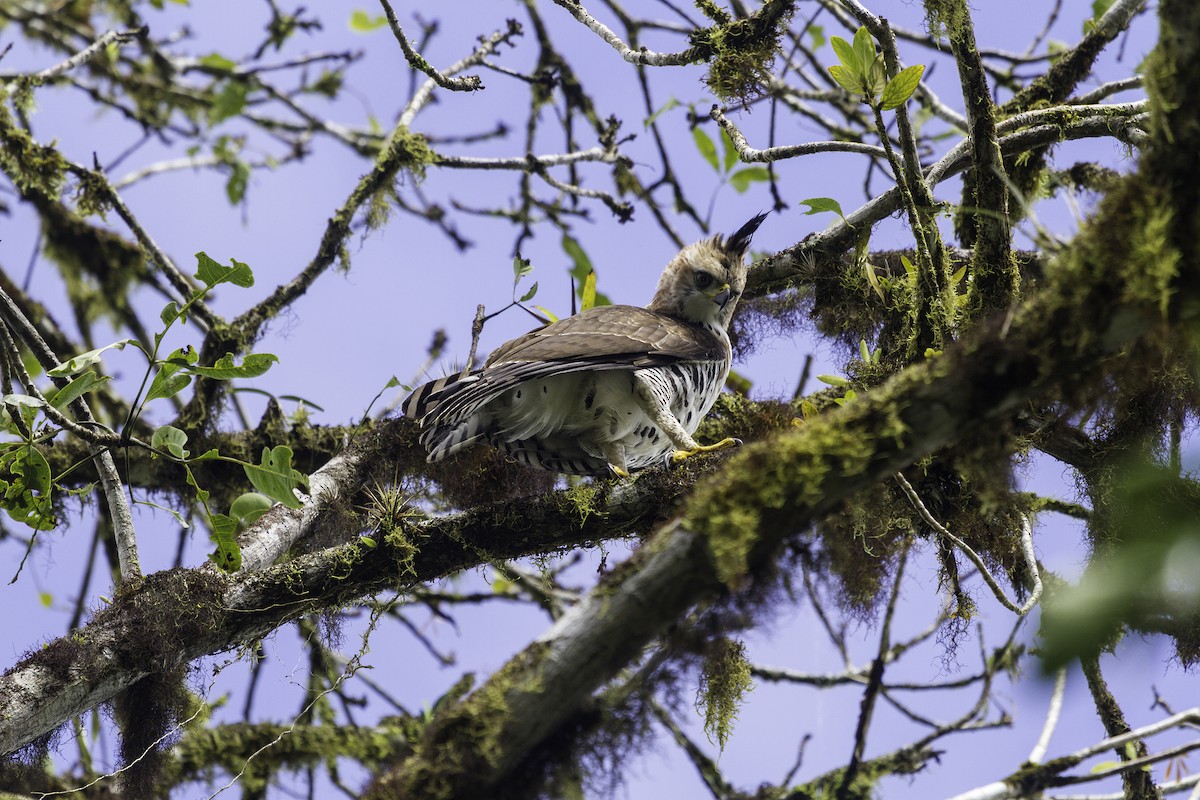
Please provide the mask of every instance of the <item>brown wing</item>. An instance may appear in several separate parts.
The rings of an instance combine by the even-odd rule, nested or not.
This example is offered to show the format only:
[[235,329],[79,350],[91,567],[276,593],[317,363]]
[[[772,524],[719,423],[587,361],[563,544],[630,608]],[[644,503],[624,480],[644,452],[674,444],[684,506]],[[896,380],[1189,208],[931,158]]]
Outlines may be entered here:
[[524,381],[565,373],[596,370],[633,369],[664,365],[682,361],[723,361],[729,357],[728,345],[710,331],[642,308],[629,306],[604,306],[591,309],[549,325],[506,343],[493,352],[482,369],[429,395],[429,414],[422,421],[422,426],[442,426],[463,419],[494,398]]
[[560,320],[502,345],[489,356],[484,369],[506,363],[538,361],[573,361],[579,359],[609,358],[614,361],[612,367],[634,367],[680,360],[693,361],[723,360],[726,356],[725,343],[704,328],[634,306],[611,305],[593,308],[571,317]]

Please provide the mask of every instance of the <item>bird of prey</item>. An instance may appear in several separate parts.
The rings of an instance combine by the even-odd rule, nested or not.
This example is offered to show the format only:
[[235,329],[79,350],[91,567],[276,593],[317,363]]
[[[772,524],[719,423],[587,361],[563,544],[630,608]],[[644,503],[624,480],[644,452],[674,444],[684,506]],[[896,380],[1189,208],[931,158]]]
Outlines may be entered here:
[[548,470],[579,475],[615,474],[624,477],[632,470],[740,443],[732,438],[704,447],[691,437],[721,392],[732,363],[727,328],[748,276],[745,257],[752,235],[766,217],[757,215],[728,238],[718,235],[684,247],[666,266],[648,308],[619,305],[594,307],[500,345],[479,369],[441,378],[417,388],[402,404],[405,415],[419,422],[429,462],[437,462],[478,442],[486,442],[519,461]]

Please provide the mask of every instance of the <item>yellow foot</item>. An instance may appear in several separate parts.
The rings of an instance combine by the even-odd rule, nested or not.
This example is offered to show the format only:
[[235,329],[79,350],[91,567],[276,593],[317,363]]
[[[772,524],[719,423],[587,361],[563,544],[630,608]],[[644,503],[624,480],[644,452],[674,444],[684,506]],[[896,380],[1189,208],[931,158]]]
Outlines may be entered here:
[[628,478],[630,473],[621,467],[610,463],[608,466],[611,472],[618,478]]
[[742,445],[742,440],[734,438],[728,438],[711,445],[700,445],[696,448],[692,450],[678,450],[673,452],[670,458],[672,464],[678,464],[687,458],[696,454],[711,452],[718,450]]

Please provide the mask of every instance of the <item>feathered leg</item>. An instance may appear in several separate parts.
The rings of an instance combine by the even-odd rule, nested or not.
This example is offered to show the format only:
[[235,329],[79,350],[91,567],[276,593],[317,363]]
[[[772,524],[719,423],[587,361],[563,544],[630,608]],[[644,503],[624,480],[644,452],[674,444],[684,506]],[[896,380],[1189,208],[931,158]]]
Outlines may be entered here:
[[743,444],[739,439],[727,438],[712,445],[701,445],[696,442],[666,405],[662,401],[654,390],[654,386],[636,371],[633,375],[636,401],[640,407],[667,436],[677,449],[670,456],[671,463],[678,463],[690,456],[700,453],[709,452]]

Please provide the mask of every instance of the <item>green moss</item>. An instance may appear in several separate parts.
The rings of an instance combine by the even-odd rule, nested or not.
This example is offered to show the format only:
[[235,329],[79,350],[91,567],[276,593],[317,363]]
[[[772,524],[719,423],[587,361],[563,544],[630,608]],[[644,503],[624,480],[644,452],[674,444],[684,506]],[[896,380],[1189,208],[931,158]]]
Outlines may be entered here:
[[1171,285],[1179,275],[1180,253],[1171,242],[1172,229],[1175,222],[1174,213],[1164,199],[1150,197],[1148,201],[1129,208],[1134,217],[1130,226],[1129,256],[1125,263],[1126,283],[1126,301],[1158,307],[1164,321],[1167,317],[1171,296]]
[[746,103],[750,98],[764,93],[763,85],[768,80],[780,39],[794,10],[795,0],[769,0],[755,14],[742,19],[730,20],[730,16],[710,2],[706,2],[700,7],[718,22],[711,27],[693,32],[690,39],[695,57],[712,60],[704,82],[716,97],[724,101],[737,101]]
[[926,15],[925,21],[927,30],[931,36],[938,38],[947,37],[951,39],[956,39],[965,24],[970,23],[967,7],[961,0],[924,0]]
[[0,106],[0,170],[7,174],[22,194],[35,194],[48,198],[57,198],[61,191],[68,165],[54,147],[39,145],[29,133],[16,124],[8,110]]
[[[723,473],[698,487],[690,503],[685,525],[705,536],[718,578],[729,587],[736,587],[747,574],[752,556],[769,525],[788,524],[787,519],[797,507],[815,507],[823,496],[822,486],[836,475],[858,474],[866,469],[877,448],[862,435],[819,416],[812,421],[771,441],[769,449],[762,447],[749,448],[731,459]],[[878,430],[886,437],[903,435],[904,427],[898,418],[886,415]]]
[[697,706],[703,708],[705,721],[704,729],[710,740],[723,750],[732,732],[733,725],[747,692],[753,687],[749,662],[746,657],[744,642],[723,638],[713,643],[706,656],[700,683],[697,693]]
[[593,514],[602,514],[601,506],[597,501],[601,492],[595,483],[580,481],[555,496],[556,503],[562,512],[578,518],[578,526],[582,527]]
[[541,683],[537,666],[545,657],[549,645],[533,645],[494,674],[485,685],[464,700],[435,716],[414,754],[398,772],[390,774],[368,794],[373,797],[420,798],[424,800],[438,800],[464,796],[461,788],[498,764],[506,749],[505,735],[510,714],[508,698],[515,694],[541,692]]

